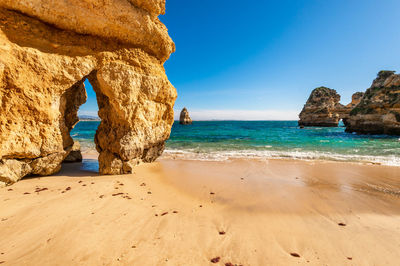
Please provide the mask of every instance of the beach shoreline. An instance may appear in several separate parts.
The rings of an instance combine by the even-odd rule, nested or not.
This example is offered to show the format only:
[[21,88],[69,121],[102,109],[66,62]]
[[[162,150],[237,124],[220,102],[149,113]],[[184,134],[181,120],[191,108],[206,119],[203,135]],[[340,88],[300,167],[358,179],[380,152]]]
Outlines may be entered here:
[[397,176],[398,167],[330,162],[312,162],[289,160],[232,160],[223,162],[174,160],[162,158],[155,163],[138,165],[131,175],[111,176],[99,176],[92,166],[98,162],[92,153],[92,157],[85,155],[83,163],[64,164],[62,171],[55,176],[28,178],[8,187],[0,189],[1,226],[0,259],[6,265],[74,265],[214,265],[211,260],[220,256],[219,266],[228,263],[240,265],[281,265],[296,264],[319,265],[396,265],[400,248],[400,187]]

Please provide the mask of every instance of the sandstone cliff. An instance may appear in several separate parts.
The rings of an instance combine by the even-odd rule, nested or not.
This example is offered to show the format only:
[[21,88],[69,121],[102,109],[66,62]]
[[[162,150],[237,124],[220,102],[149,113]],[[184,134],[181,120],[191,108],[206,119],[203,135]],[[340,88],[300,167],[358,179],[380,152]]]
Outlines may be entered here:
[[58,171],[62,162],[69,154],[74,143],[69,133],[78,120],[77,113],[79,106],[87,100],[83,80],[88,79],[96,92],[101,122],[96,134],[95,141],[99,156],[100,173],[107,174],[129,173],[138,162],[149,162],[155,160],[162,152],[173,121],[173,105],[177,95],[175,89],[167,79],[163,65],[175,48],[164,26],[157,17],[164,12],[165,0],[110,0],[106,1],[92,0],[0,0],[0,184],[12,183],[27,175],[49,175]]
[[395,73],[394,71],[380,71],[377,77],[373,82],[370,88],[366,91],[364,96],[361,101],[351,112],[348,121],[346,132],[355,132],[365,134],[383,134],[400,135],[400,75]]
[[348,104],[345,106],[342,105],[341,107],[337,109],[339,116],[343,121],[344,125],[346,126],[348,125],[348,121],[350,114],[351,110],[357,106],[361,101],[362,98],[364,94],[363,92],[357,92],[352,95],[352,101]]
[[357,92],[352,95],[352,101],[347,105],[346,106],[347,108],[351,108],[352,109],[358,105],[361,101],[362,97],[363,99],[364,93],[362,92]]
[[192,124],[192,119],[190,118],[188,110],[185,108],[183,108],[180,114],[180,124],[185,125]]

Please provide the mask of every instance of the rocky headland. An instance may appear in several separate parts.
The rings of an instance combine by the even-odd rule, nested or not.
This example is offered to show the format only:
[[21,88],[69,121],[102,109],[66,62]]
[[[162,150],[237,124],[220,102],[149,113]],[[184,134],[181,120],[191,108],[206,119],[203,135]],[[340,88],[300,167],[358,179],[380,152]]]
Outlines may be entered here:
[[360,100],[360,97],[362,97],[362,93],[358,92],[354,94],[352,98],[352,102],[346,106],[340,104],[341,97],[336,91],[336,90],[325,87],[319,87],[314,89],[309,97],[300,114],[299,115],[300,119],[298,123],[300,127],[310,126],[327,127],[337,127],[342,118],[346,125],[351,109],[352,111],[353,106],[357,105]]
[[395,71],[380,71],[377,77],[373,82],[370,88],[366,92],[360,103],[351,111],[347,124],[346,131],[364,134],[379,134],[400,135],[400,75],[395,73]]
[[185,108],[187,107],[183,108],[180,114],[180,124],[185,125],[193,124],[192,123],[192,119],[190,118],[188,110]]
[[60,170],[61,163],[73,149],[73,141],[69,133],[78,121],[77,110],[86,100],[84,81],[88,79],[96,92],[101,122],[96,134],[95,141],[99,156],[99,171],[103,174],[117,174],[130,173],[137,163],[154,161],[162,152],[173,122],[173,107],[177,94],[175,89],[168,80],[163,65],[175,48],[174,44],[168,35],[166,28],[157,17],[165,12],[165,0],[137,0],[104,1],[92,0],[0,0],[0,184],[10,184],[28,175],[50,175]]
[[311,94],[299,116],[300,117],[299,124],[300,127],[309,126],[334,127],[338,126],[340,119],[342,119],[346,128],[346,132],[365,134],[377,134],[400,135],[400,75],[395,73],[395,71],[380,71],[370,87],[365,93],[359,92],[353,94],[351,103],[344,105],[340,104],[340,95],[334,90],[324,87],[320,87],[313,90]]

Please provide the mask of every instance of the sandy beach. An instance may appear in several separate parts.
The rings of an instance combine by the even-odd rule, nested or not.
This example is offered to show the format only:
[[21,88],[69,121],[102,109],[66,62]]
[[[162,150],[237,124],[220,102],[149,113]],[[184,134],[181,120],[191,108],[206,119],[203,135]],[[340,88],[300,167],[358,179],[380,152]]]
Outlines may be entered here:
[[28,178],[11,186],[0,189],[0,262],[4,265],[299,265],[398,265],[400,250],[400,193],[399,168],[383,166],[345,163],[272,160],[237,160],[222,162],[173,160],[165,158],[151,164],[144,164],[136,168],[134,174],[119,176],[100,176],[90,169],[96,164],[95,159],[86,158],[83,165],[78,163],[64,165],[60,173],[56,176]]

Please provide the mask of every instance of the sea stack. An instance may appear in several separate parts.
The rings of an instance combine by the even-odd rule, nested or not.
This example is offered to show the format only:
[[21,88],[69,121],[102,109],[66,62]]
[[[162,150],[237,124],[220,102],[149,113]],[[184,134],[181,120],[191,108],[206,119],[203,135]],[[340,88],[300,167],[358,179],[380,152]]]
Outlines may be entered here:
[[185,125],[193,124],[192,123],[192,119],[190,118],[188,110],[185,108],[187,107],[183,108],[180,114],[180,124]]
[[344,106],[339,103],[340,99],[340,95],[334,90],[329,88],[323,87],[319,87],[314,89],[309,97],[300,114],[299,115],[300,121],[299,119],[298,123],[300,127],[309,126],[332,127],[337,127],[340,119],[340,116],[337,110],[341,110]]
[[166,28],[157,17],[165,12],[165,0],[144,1],[134,0],[124,1],[62,0],[1,0],[0,5],[0,111],[0,185],[12,183],[27,175],[51,175],[59,170],[62,162],[74,148],[70,131],[78,121],[77,110],[86,100],[84,81],[88,79],[96,92],[101,122],[95,137],[96,148],[99,153],[99,170],[101,174],[118,174],[131,173],[133,166],[140,162],[153,162],[162,152],[173,122],[173,106],[178,93],[168,80],[163,65],[175,48],[174,44],[168,35]]
[[400,135],[400,75],[395,73],[395,71],[380,71],[377,77],[373,82],[371,86],[365,93],[359,104],[350,112],[346,130],[348,132],[354,132],[364,134],[379,134]]

